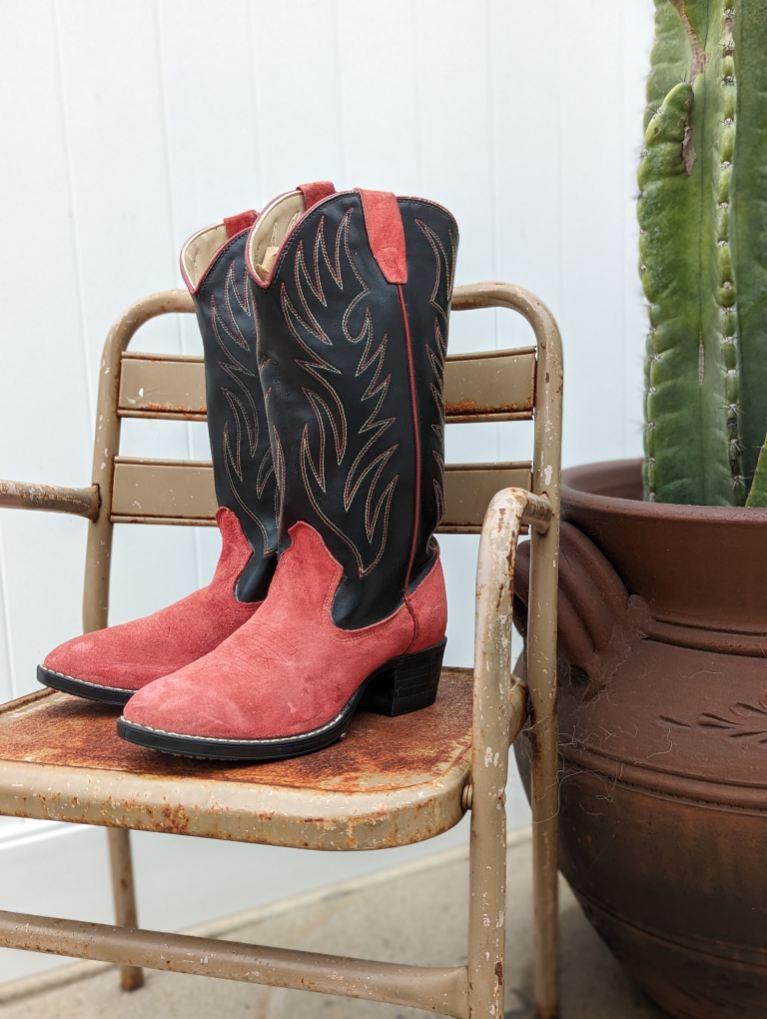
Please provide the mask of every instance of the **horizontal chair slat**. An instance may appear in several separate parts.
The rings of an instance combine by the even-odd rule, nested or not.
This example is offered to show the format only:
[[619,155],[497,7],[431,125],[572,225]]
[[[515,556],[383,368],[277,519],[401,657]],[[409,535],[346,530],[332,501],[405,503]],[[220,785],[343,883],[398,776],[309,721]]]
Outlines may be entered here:
[[[448,357],[445,375],[446,415],[448,422],[463,422],[531,418],[534,401],[535,354],[532,348],[513,351],[495,351],[484,354]],[[127,353],[122,358],[118,412],[120,416],[193,420],[203,420],[206,414],[205,385],[202,359],[193,357],[167,356]]]
[[[111,518],[114,523],[143,523],[203,525],[213,523],[217,507],[214,489],[212,465],[208,462],[149,460],[119,457],[115,461],[114,482]],[[489,501],[498,490],[511,486],[529,489],[531,484],[531,464],[527,462],[515,463],[447,465],[445,479],[445,496],[446,510],[441,530],[448,532],[474,532],[479,530]]]
[[444,479],[445,513],[439,530],[443,532],[479,532],[488,506],[493,496],[500,490],[508,487],[531,488],[531,462],[514,462],[493,464],[463,464],[447,465]]
[[460,355],[447,358],[444,385],[446,418],[448,422],[522,419],[532,417],[536,369],[535,350],[531,348],[514,351],[496,351],[475,355]]
[[115,464],[111,516],[113,520],[128,518],[137,522],[158,522],[187,520],[198,522],[212,522],[218,507],[214,489],[212,463],[208,462],[150,460],[116,457]]
[[125,417],[138,417],[204,420],[206,413],[205,382],[202,359],[191,357],[166,357],[125,353],[122,359],[119,393],[118,414]]

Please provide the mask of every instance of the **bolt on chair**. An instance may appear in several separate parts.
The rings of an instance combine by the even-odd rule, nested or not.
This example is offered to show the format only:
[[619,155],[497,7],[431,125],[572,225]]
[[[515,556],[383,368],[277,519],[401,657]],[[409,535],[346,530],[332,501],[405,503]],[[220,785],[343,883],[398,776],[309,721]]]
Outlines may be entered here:
[[[562,389],[561,341],[553,316],[533,294],[507,283],[482,283],[456,288],[452,309],[510,308],[530,322],[535,342],[524,348],[448,357],[445,380],[446,423],[534,421],[533,461],[446,466],[444,533],[481,533],[477,577],[474,669],[445,668],[434,706],[396,718],[359,713],[345,741],[312,755],[279,762],[236,767],[162,756],[124,742],[116,736],[114,711],[46,689],[0,706],[0,814],[107,826],[117,926],[0,911],[0,946],[117,963],[125,990],[139,988],[144,966],[399,1004],[461,1019],[502,1016],[505,919],[506,820],[504,798],[510,746],[528,719],[533,747],[532,781],[535,1007],[537,1019],[554,1019],[557,1007],[557,922],[556,613]],[[426,840],[454,826],[467,811],[471,812],[468,964],[445,967],[385,963],[138,929],[129,838],[131,829],[273,845],[339,851],[384,848]],[[216,507],[210,463],[120,456],[120,423],[125,417],[203,421],[206,413],[202,358],[138,353],[127,349],[138,328],[156,316],[194,311],[187,291],[169,291],[148,297],[129,308],[108,334],[101,361],[92,483],[81,489],[0,480],[0,507],[66,512],[88,519],[83,611],[85,632],[107,625],[111,545],[115,524],[213,525]],[[526,686],[511,675],[511,642],[514,560],[518,537],[529,527],[532,557]]]

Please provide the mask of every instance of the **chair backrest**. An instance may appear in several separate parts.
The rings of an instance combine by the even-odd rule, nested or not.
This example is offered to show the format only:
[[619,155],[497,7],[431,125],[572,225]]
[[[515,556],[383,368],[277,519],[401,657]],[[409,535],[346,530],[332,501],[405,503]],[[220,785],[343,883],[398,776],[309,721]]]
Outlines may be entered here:
[[[99,486],[100,504],[98,518],[90,525],[84,593],[84,621],[86,631],[106,625],[109,570],[113,524],[134,523],[212,525],[217,510],[210,462],[136,458],[120,455],[120,423],[123,418],[204,421],[206,415],[203,358],[135,353],[127,348],[141,324],[161,314],[194,312],[192,300],[185,291],[171,291],[151,296],[131,307],[116,323],[106,340],[101,367],[92,481]],[[527,318],[533,329],[535,344],[517,349],[448,356],[445,377],[446,423],[462,423],[535,420],[533,459],[516,462],[447,464],[445,478],[445,512],[440,531],[451,533],[479,533],[490,498],[505,487],[523,487],[558,501],[562,377],[561,354],[557,330],[549,311],[529,292],[507,284],[485,283],[455,288],[452,311],[497,307],[512,308]]]

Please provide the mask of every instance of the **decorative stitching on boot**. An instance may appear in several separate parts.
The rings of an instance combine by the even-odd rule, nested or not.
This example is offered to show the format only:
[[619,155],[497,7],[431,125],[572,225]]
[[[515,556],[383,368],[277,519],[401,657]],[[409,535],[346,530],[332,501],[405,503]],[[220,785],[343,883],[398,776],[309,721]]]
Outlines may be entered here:
[[[355,334],[350,327],[351,315],[370,295],[370,290],[353,257],[349,243],[349,231],[354,209],[346,212],[337,228],[330,258],[325,237],[325,217],[319,217],[313,244],[313,263],[310,271],[307,265],[303,240],[296,245],[292,270],[298,309],[282,283],[280,298],[285,324],[307,358],[296,361],[320,386],[331,402],[305,385],[302,389],[315,421],[316,453],[311,450],[309,425],[304,426],[300,443],[300,469],[304,490],[313,508],[323,522],[349,549],[354,557],[359,577],[365,577],[378,566],[388,546],[391,505],[399,479],[399,473],[392,474],[379,492],[378,487],[387,465],[399,447],[397,442],[380,451],[374,448],[384,434],[397,420],[395,416],[378,417],[385,404],[391,383],[391,372],[384,374],[388,341],[387,333],[377,340],[369,306],[365,308],[361,326]],[[361,390],[359,402],[372,401],[370,412],[355,433],[365,439],[345,473],[342,508],[348,513],[365,484],[363,511],[364,531],[373,556],[366,561],[363,551],[320,505],[326,490],[326,458],[329,453],[325,421],[332,432],[337,466],[341,466],[347,454],[348,427],[344,404],[327,375],[338,376],[342,370],[330,359],[333,345],[321,323],[322,312],[329,305],[323,287],[320,259],[340,291],[344,292],[342,252],[346,266],[359,285],[359,291],[351,296],[341,318],[343,338],[352,345],[364,344],[347,382],[354,380]],[[302,332],[328,347],[327,357],[309,345]],[[313,311],[309,306],[309,294],[317,304]],[[369,372],[370,376],[364,383],[360,377]],[[381,534],[377,544],[374,538],[378,530]]]
[[[262,559],[266,558],[276,550],[278,535],[276,527],[271,535],[260,514],[254,511],[247,467],[252,462],[256,472],[255,498],[261,501],[272,474],[272,454],[268,444],[258,464],[254,460],[259,451],[261,432],[260,416],[253,394],[253,388],[261,385],[254,367],[241,362],[238,350],[258,354],[258,327],[247,272],[242,269],[242,284],[238,280],[237,260],[233,257],[225,273],[223,306],[219,306],[214,293],[208,300],[212,328],[218,348],[217,367],[233,383],[234,389],[221,384],[220,391],[229,409],[230,420],[225,421],[221,435],[222,458],[230,495],[238,511],[255,524],[261,535]],[[235,305],[246,316],[255,331],[254,353],[238,320]]]

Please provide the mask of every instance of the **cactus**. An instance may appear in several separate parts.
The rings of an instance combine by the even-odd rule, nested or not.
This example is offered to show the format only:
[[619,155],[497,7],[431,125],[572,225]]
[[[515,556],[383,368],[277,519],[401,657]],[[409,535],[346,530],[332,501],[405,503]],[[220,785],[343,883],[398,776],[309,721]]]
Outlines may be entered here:
[[767,505],[767,451],[762,452],[767,434],[767,59],[767,0],[657,0],[651,73],[648,80],[644,144],[639,170],[640,277],[650,307],[645,369],[645,498],[658,501],[706,505]]

